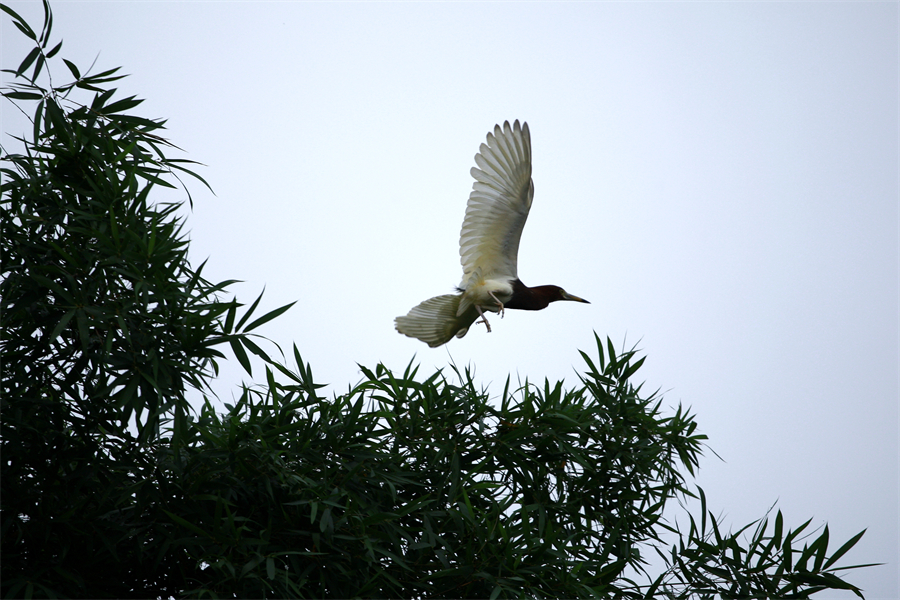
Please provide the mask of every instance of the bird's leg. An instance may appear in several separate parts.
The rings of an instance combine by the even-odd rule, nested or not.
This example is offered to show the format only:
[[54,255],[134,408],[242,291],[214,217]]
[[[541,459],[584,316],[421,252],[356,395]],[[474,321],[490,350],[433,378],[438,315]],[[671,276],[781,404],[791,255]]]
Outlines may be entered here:
[[477,321],[477,323],[481,323],[485,324],[488,333],[491,333],[491,328],[480,306],[476,304],[475,307],[477,311],[481,317],[481,321]]
[[488,291],[488,292],[492,298],[496,301],[500,309],[499,311],[501,318],[503,318],[505,309],[503,303],[499,301],[499,300],[494,294],[492,291]]

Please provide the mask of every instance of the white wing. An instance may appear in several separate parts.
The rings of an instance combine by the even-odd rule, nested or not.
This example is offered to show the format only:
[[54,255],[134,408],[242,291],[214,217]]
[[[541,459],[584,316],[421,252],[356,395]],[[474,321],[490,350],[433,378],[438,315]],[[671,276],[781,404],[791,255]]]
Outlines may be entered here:
[[530,209],[534,192],[531,177],[531,154],[530,135],[527,123],[520,125],[517,119],[511,128],[508,121],[501,127],[495,126],[494,132],[487,135],[487,144],[480,145],[480,153],[475,156],[477,168],[473,167],[471,173],[475,180],[468,202],[460,237],[460,255],[464,273],[460,287],[466,289],[473,275],[481,279],[496,279],[512,281],[517,278],[517,256],[520,237]]

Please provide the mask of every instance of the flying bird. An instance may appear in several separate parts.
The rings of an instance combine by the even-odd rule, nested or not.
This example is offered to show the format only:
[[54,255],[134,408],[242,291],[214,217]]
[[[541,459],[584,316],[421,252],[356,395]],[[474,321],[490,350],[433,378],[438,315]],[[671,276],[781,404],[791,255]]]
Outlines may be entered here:
[[475,182],[469,198],[460,236],[460,253],[463,276],[456,293],[433,297],[412,308],[407,315],[395,318],[395,326],[398,332],[425,342],[431,347],[443,345],[455,337],[463,337],[477,319],[491,331],[485,312],[503,313],[504,309],[541,310],[554,301],[564,300],[589,303],[553,284],[527,288],[517,276],[517,255],[520,238],[532,203],[534,188],[531,176],[531,145],[528,125],[516,120],[512,126],[507,122],[487,134],[487,143],[481,145],[471,172]]

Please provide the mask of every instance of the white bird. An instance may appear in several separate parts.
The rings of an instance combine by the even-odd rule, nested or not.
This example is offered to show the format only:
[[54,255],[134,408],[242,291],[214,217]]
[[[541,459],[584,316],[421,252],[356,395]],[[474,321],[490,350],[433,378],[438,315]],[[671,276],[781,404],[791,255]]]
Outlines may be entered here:
[[402,334],[418,339],[435,348],[456,337],[463,337],[478,317],[490,333],[491,329],[484,311],[503,313],[504,309],[541,310],[553,301],[566,300],[588,303],[583,299],[569,294],[554,284],[528,288],[519,279],[517,273],[517,255],[520,238],[532,203],[534,188],[531,176],[531,145],[528,124],[516,120],[512,126],[507,122],[487,134],[487,143],[481,145],[471,172],[475,182],[469,198],[460,236],[460,253],[463,276],[456,293],[433,297],[412,308],[407,315],[395,318],[395,328]]

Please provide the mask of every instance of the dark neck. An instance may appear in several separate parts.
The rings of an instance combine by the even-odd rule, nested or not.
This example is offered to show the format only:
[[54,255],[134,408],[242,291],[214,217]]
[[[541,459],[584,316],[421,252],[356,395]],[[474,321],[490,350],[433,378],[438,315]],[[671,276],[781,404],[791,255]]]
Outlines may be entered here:
[[560,299],[559,293],[560,287],[553,285],[548,285],[532,287],[527,287],[517,278],[513,283],[513,294],[511,299],[504,304],[504,307],[509,309],[532,310],[540,310],[546,308],[550,302]]

